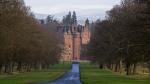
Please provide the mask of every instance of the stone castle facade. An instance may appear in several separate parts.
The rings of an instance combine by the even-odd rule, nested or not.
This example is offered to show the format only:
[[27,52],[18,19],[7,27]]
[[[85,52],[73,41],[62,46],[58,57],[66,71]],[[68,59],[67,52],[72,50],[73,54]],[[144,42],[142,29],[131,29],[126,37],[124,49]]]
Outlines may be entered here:
[[90,31],[89,24],[84,23],[86,24],[84,26],[78,25],[71,25],[67,26],[61,25],[57,27],[57,32],[58,38],[62,40],[63,44],[63,51],[61,55],[62,59],[61,57],[61,60],[65,61],[80,60],[81,56],[81,52],[83,48],[84,49],[83,45],[87,45],[89,43],[91,34],[90,35]]

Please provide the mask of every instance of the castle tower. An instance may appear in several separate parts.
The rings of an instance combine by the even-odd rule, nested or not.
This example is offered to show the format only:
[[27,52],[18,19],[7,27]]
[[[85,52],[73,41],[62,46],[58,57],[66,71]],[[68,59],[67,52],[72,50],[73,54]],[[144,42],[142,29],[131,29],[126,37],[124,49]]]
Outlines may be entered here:
[[80,56],[81,44],[81,37],[79,32],[75,32],[73,35],[73,60],[80,60]]
[[73,49],[73,43],[72,45],[73,41],[72,39],[73,39],[72,35],[70,31],[66,32],[64,32],[64,51],[65,49],[63,57],[64,61],[71,61],[73,57],[73,51],[72,53]]
[[87,48],[86,47],[90,40],[90,34],[89,23],[88,18],[85,23],[85,24],[84,28],[82,25],[66,25],[68,26],[64,25],[58,26],[57,30],[58,32],[58,36],[60,40],[62,37],[62,42],[63,48],[62,46],[63,50],[62,53],[61,57],[62,55],[62,60],[65,61],[79,60],[83,58],[81,57],[84,57],[84,53],[82,52],[86,51]]

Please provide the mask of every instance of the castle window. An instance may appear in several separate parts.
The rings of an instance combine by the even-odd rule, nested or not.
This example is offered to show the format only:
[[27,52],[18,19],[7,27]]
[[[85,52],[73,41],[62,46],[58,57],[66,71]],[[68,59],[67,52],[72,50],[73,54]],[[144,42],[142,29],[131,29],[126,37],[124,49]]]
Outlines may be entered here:
[[69,48],[71,48],[71,45],[69,45]]
[[74,26],[74,31],[76,31],[76,28]]
[[57,33],[59,31],[59,27],[57,27]]

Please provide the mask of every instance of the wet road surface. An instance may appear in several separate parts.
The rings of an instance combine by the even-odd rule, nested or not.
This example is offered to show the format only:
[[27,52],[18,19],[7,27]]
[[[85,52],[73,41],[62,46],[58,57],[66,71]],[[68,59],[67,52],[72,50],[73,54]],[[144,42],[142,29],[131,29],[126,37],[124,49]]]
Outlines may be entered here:
[[80,79],[79,65],[79,63],[73,63],[72,65],[72,69],[65,74],[63,76],[56,80],[44,83],[32,83],[35,84],[81,84]]

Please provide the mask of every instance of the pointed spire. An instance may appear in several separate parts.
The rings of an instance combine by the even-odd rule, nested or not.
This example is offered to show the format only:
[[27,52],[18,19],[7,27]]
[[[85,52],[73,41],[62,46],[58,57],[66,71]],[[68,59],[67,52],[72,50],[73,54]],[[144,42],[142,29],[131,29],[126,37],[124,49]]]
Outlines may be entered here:
[[89,19],[87,18],[85,22],[85,26],[89,26],[90,22],[89,24]]

